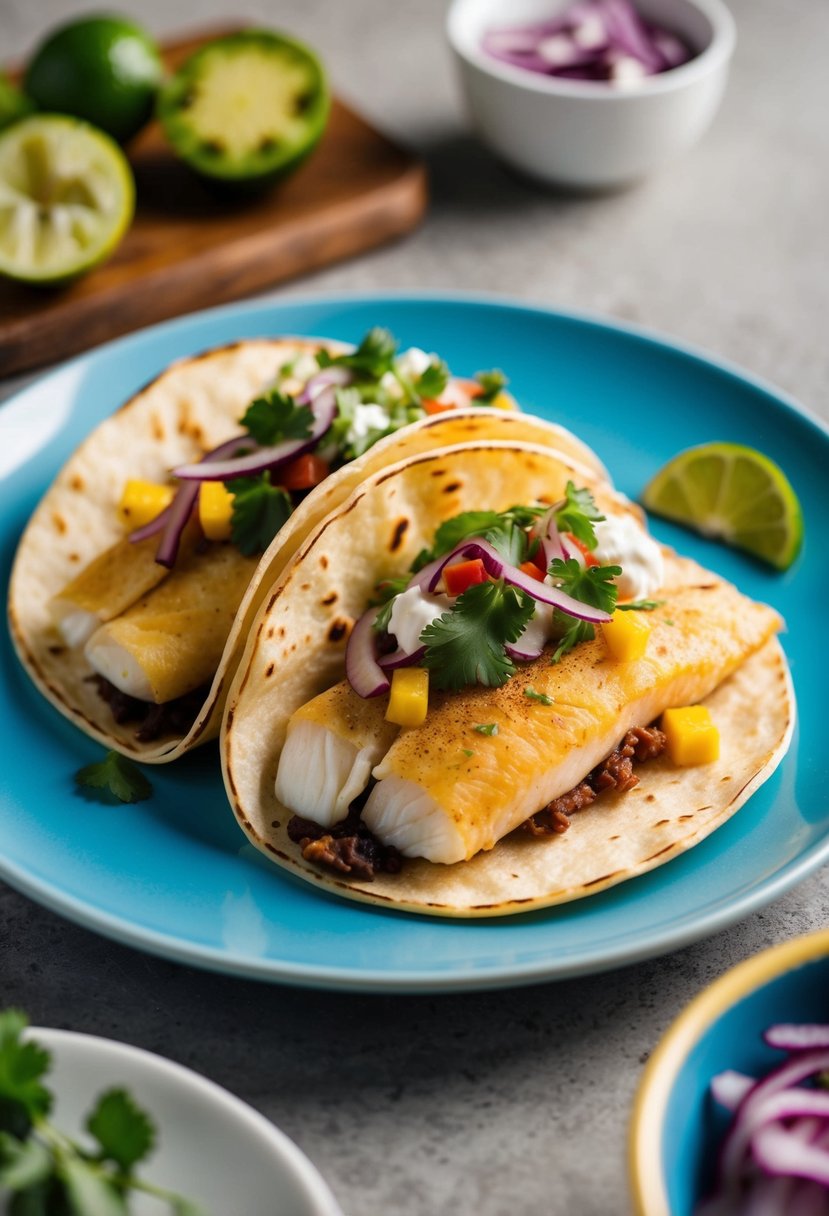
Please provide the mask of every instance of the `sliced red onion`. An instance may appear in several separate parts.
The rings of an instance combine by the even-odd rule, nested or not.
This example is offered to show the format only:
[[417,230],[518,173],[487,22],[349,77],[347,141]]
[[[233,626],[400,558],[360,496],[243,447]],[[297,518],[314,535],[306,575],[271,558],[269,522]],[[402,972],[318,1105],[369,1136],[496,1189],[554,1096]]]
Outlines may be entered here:
[[363,698],[371,698],[381,695],[389,690],[390,682],[379,664],[376,649],[376,635],[373,627],[381,608],[377,607],[363,614],[355,624],[347,642],[345,661],[347,679],[356,693]]
[[174,475],[184,481],[223,481],[256,474],[276,468],[315,446],[331,427],[336,414],[336,396],[334,387],[330,385],[322,389],[308,404],[314,417],[311,433],[306,438],[289,440],[267,447],[260,447],[244,437],[238,437],[235,441],[235,446],[254,446],[255,450],[241,457],[224,460],[218,459],[214,453],[200,462],[181,466],[173,470]]
[[690,49],[673,33],[643,20],[631,0],[579,0],[548,21],[488,30],[482,37],[482,49],[494,58],[516,67],[559,78],[610,83],[620,87],[634,82],[637,66],[646,77],[679,66],[691,57]]
[[543,652],[543,643],[537,646],[527,643],[522,644],[520,636],[518,641],[512,645],[507,643],[503,646],[506,652],[514,661],[531,661],[538,658]]
[[340,366],[331,366],[323,369],[310,378],[295,399],[298,404],[302,405],[311,403],[322,389],[329,386],[344,387],[351,383],[353,379],[353,373],[347,368]]
[[199,495],[199,483],[194,482],[181,486],[170,505],[170,515],[165,525],[155,559],[158,564],[170,568],[175,564],[182,534],[189,520]]
[[389,654],[380,657],[378,661],[380,668],[384,671],[395,670],[399,668],[416,664],[424,655],[426,648],[425,646],[420,646],[411,654],[400,648]]
[[[794,1176],[818,1183],[829,1189],[829,1152],[802,1139],[787,1128],[775,1124],[759,1129],[752,1139],[752,1153],[758,1164],[768,1174],[774,1176]],[[799,1091],[802,1097],[806,1097],[809,1091]]]
[[[197,500],[199,483],[194,482],[179,486],[171,503],[157,516],[145,526],[130,533],[129,537],[130,543],[136,543],[162,532],[162,536],[155,560],[160,564],[170,568],[175,562],[182,534],[186,526]],[[234,437],[215,448],[202,459],[206,462],[219,461],[235,452],[244,441],[244,437]]]
[[829,1048],[829,1025],[811,1024],[775,1024],[767,1029],[763,1036],[766,1043],[773,1047],[791,1051],[799,1051]]
[[767,1122],[768,1103],[780,1092],[818,1073],[829,1069],[829,1049],[800,1053],[777,1068],[756,1084],[742,1102],[722,1146],[720,1165],[720,1177],[723,1184],[733,1184],[739,1178],[746,1152],[756,1130]]
[[[481,538],[464,542],[447,555],[430,564],[434,570],[428,582],[428,592],[434,592],[445,566],[457,557],[480,558],[483,562],[488,574],[495,578],[503,578],[505,582],[525,592],[538,602],[550,605],[577,619],[597,623],[608,622],[611,618],[610,614],[579,601],[556,587],[550,586],[505,561],[490,543]],[[418,577],[418,583],[423,578],[424,570]]]
[[715,1100],[726,1109],[733,1112],[756,1084],[755,1079],[751,1077],[733,1070],[727,1070],[714,1077],[711,1083],[711,1091]]

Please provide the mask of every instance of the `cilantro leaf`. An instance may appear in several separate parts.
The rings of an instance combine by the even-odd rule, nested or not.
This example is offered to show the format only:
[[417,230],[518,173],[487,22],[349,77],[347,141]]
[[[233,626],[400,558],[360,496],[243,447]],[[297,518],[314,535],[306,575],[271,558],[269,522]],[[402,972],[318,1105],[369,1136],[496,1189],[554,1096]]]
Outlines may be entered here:
[[[513,530],[528,528],[547,508],[515,505],[502,512],[482,510],[464,512],[445,521],[437,529],[431,550],[424,550],[416,557],[413,568],[416,572],[433,559],[451,551],[466,538],[479,536],[490,541],[506,559],[512,561],[518,550],[518,542]],[[526,540],[520,542],[526,552]]]
[[101,1095],[94,1110],[89,1115],[86,1125],[88,1130],[101,1146],[102,1157],[115,1162],[124,1173],[129,1173],[138,1161],[143,1160],[155,1145],[155,1128],[146,1113],[137,1106],[126,1090],[115,1088]]
[[286,490],[271,483],[269,476],[266,472],[256,476],[235,479],[225,483],[233,498],[233,505],[231,521],[231,534],[233,542],[244,556],[252,556],[265,550],[281,527],[286,523],[292,512],[291,500]]
[[83,767],[75,774],[75,781],[80,787],[104,791],[123,803],[132,803],[150,798],[153,792],[151,783],[136,765],[118,752],[109,751],[103,760]]
[[495,399],[499,393],[503,391],[508,383],[507,377],[498,369],[476,373],[474,378],[484,391],[475,398],[475,403],[479,405],[490,405]]
[[597,545],[597,538],[592,523],[602,521],[607,517],[600,513],[589,490],[582,488],[576,488],[572,481],[567,481],[565,493],[565,502],[556,512],[556,523],[559,531],[569,532],[592,551]]
[[637,601],[633,601],[615,605],[619,611],[652,611],[663,605],[667,601],[663,600],[654,600],[645,599]]
[[554,702],[552,698],[546,694],[537,692],[533,687],[529,686],[524,689],[524,696],[545,706],[552,706]]
[[583,603],[609,613],[614,611],[618,594],[618,588],[612,580],[622,573],[621,567],[616,565],[582,567],[577,560],[569,558],[565,560],[554,559],[549,568],[549,573],[555,584],[568,594]]
[[15,1191],[24,1190],[39,1184],[49,1177],[52,1171],[52,1158],[47,1149],[37,1140],[31,1137],[25,1140],[21,1140],[4,1132],[0,1132],[0,1189]]
[[293,398],[274,389],[266,395],[255,399],[247,409],[241,420],[242,424],[256,441],[263,446],[271,446],[284,440],[309,438],[314,422],[314,415],[309,405],[298,405]]
[[425,398],[432,399],[439,397],[446,387],[450,378],[450,372],[446,363],[442,359],[434,358],[425,370],[414,382],[412,386],[419,400]]
[[378,380],[387,372],[391,370],[398,345],[397,341],[388,330],[380,327],[370,329],[354,352],[333,357],[323,350],[317,356],[318,363],[321,368],[335,365],[349,368],[362,378]]
[[478,724],[473,727],[475,732],[485,736],[496,736],[499,732],[498,723],[490,723],[488,724]]
[[458,689],[475,682],[489,687],[502,685],[514,672],[516,668],[504,648],[505,643],[514,643],[533,614],[535,605],[531,597],[499,581],[474,584],[456,598],[451,610],[426,626],[420,635],[420,641],[427,647],[421,663],[431,672],[432,686],[439,689]]
[[[579,601],[609,613],[614,611],[619,588],[612,580],[622,572],[620,566],[595,566],[584,568],[574,559],[554,559],[549,568],[549,572],[556,585]],[[552,662],[557,663],[561,657],[582,642],[592,640],[596,632],[589,622],[578,620],[556,609],[553,616],[554,625],[562,631],[559,643],[553,655]]]

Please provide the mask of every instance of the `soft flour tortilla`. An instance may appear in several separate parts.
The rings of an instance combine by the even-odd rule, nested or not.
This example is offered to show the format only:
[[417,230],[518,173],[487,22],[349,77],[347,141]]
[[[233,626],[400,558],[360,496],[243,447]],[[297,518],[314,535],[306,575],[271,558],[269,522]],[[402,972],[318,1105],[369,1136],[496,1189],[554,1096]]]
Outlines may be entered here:
[[[721,759],[713,764],[678,771],[665,756],[637,767],[641,785],[623,795],[604,794],[593,806],[573,816],[570,829],[563,835],[540,840],[517,832],[468,861],[449,866],[408,859],[401,874],[351,880],[307,863],[286,833],[291,812],[277,801],[273,785],[288,722],[294,710],[343,677],[344,646],[354,619],[362,613],[376,581],[405,569],[442,520],[472,508],[504,509],[518,501],[558,497],[573,471],[562,458],[531,444],[478,443],[426,454],[392,467],[371,478],[318,528],[275,584],[253,628],[229,696],[221,746],[225,783],[237,820],[251,841],[274,861],[299,877],[345,897],[413,911],[459,917],[504,915],[584,897],[660,865],[695,844],[724,822],[773,771],[788,746],[794,719],[793,693],[785,659],[777,641],[767,643],[707,699],[721,733]],[[591,487],[604,513],[638,510],[600,482]],[[686,559],[671,558],[695,580],[708,574]]]
[[262,558],[240,606],[207,697],[189,732],[145,744],[135,738],[135,724],[118,725],[88,677],[93,673],[80,648],[66,648],[52,625],[49,603],[91,561],[125,535],[116,510],[127,478],[166,482],[171,467],[194,461],[241,430],[239,421],[250,401],[273,383],[282,366],[304,352],[340,348],[336,343],[289,338],[243,341],[176,362],[95,429],[68,461],[32,516],[18,548],[11,579],[8,606],[11,635],[19,657],[35,684],[57,709],[93,738],[138,760],[151,763],[167,762],[218,733],[227,685],[265,591],[311,530],[346,498],[365,477],[405,456],[480,436],[527,439],[570,453],[577,467],[606,478],[599,460],[586,445],[562,428],[519,413],[481,407],[435,415],[393,434],[333,475],[303,500]]

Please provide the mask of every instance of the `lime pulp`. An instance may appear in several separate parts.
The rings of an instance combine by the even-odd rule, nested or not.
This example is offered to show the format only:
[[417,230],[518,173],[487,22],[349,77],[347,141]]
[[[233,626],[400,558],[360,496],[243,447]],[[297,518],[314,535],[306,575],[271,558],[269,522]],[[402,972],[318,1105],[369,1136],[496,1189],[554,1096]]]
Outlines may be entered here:
[[61,283],[92,268],[112,252],[128,228],[134,209],[134,183],[130,168],[118,145],[102,132],[77,119],[55,115],[36,115],[14,124],[0,134],[0,273],[20,281],[44,285]]
[[644,490],[641,501],[649,510],[711,537],[747,551],[781,570],[790,567],[800,549],[803,536],[803,518],[799,501],[789,481],[776,463],[756,449],[735,443],[720,442],[705,444],[682,451],[661,469]]

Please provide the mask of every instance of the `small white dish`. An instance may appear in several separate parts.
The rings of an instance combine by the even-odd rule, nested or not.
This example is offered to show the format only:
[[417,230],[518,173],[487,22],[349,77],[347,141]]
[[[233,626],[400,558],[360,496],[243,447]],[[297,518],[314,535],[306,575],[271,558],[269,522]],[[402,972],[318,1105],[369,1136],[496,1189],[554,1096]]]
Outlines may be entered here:
[[[102,1091],[124,1087],[151,1117],[159,1135],[154,1153],[138,1167],[139,1176],[201,1204],[211,1216],[275,1216],[342,1216],[341,1209],[318,1172],[295,1144],[260,1114],[217,1085],[186,1068],[149,1052],[110,1040],[68,1031],[35,1027],[25,1033],[52,1053],[52,1066],[45,1080],[57,1099],[50,1119],[58,1128],[85,1142],[84,1120]],[[167,1209],[153,1198],[137,1194],[130,1199],[135,1216],[159,1216]]]
[[646,78],[627,90],[607,84],[560,79],[501,62],[483,50],[482,37],[488,30],[531,23],[553,15],[569,4],[568,0],[452,0],[447,19],[447,36],[455,55],[470,117],[480,137],[500,158],[522,172],[549,183],[582,189],[608,189],[630,184],[666,164],[698,141],[713,120],[724,92],[736,38],[733,18],[722,0],[635,0],[645,18],[679,35],[697,53],[684,65]]

